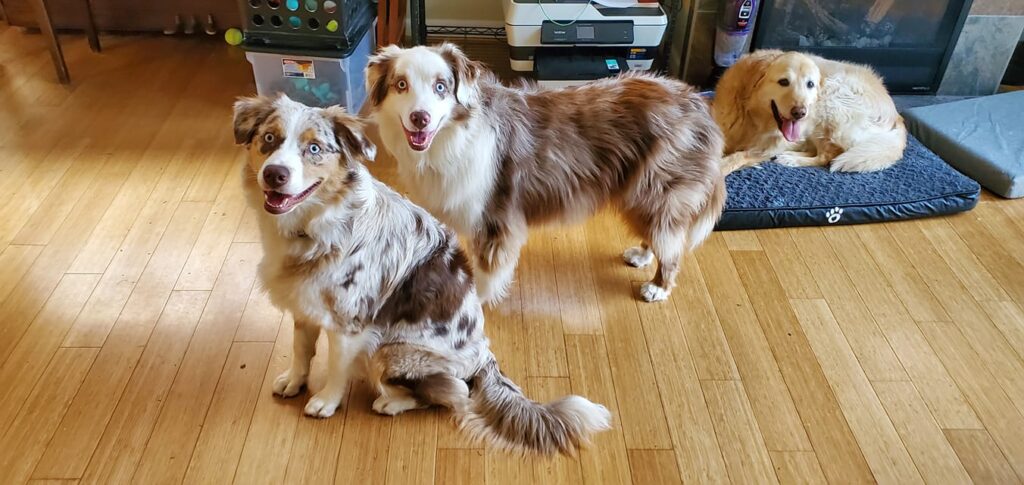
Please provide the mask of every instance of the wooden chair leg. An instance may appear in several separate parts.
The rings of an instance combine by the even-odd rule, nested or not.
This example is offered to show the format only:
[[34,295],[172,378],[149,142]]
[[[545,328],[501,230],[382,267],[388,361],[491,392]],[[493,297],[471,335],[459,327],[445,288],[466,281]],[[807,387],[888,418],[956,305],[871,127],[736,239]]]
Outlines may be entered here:
[[33,3],[35,7],[40,30],[47,39],[50,53],[59,81],[64,84],[70,84],[70,76],[63,55],[62,50],[50,17],[48,9],[44,0],[34,0]]
[[91,6],[90,0],[83,0],[86,16],[86,32],[91,50],[95,52],[101,52],[101,46]]

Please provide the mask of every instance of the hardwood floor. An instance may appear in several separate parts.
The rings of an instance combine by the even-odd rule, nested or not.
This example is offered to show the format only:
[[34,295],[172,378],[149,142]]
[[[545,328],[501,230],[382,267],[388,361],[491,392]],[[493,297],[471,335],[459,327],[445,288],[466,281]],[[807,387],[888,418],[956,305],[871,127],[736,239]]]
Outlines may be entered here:
[[[612,215],[603,214],[582,226],[534,231],[509,299],[488,312],[487,330],[505,371],[539,401],[575,392],[609,406],[616,426],[576,458],[521,458],[468,444],[441,410],[416,411],[390,419],[372,414],[369,388],[355,384],[343,412],[327,421],[302,417],[304,396],[286,401],[271,396],[271,379],[284,369],[291,351],[291,319],[271,306],[254,281],[260,250],[252,213],[243,203],[236,169],[242,158],[229,129],[232,98],[253,91],[250,69],[241,52],[205,38],[105,37],[103,54],[91,53],[83,37],[69,36],[65,46],[75,82],[66,88],[55,81],[42,37],[0,26],[0,194],[0,372],[0,478],[6,484],[58,482],[105,483],[552,483],[1021,483],[1024,473],[1024,202],[986,198],[975,211],[953,217],[874,225],[717,233],[694,255],[688,256],[678,290],[666,304],[641,304],[634,296],[649,272],[626,268],[618,255],[632,241]],[[394,164],[382,160],[370,168],[385,181],[393,181]],[[322,354],[314,367],[311,388],[322,386]]]

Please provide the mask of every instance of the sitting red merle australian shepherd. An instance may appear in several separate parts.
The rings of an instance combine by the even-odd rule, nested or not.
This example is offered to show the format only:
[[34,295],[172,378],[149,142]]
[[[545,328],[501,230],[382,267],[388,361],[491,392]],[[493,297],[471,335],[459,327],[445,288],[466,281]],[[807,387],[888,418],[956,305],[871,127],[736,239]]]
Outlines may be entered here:
[[330,339],[326,385],[306,403],[305,414],[324,418],[334,414],[358,368],[380,394],[372,406],[376,412],[391,415],[431,405],[450,407],[461,427],[492,445],[522,451],[572,453],[594,433],[609,428],[610,415],[604,407],[574,395],[544,405],[528,400],[514,383],[501,374],[483,329],[484,319],[469,266],[453,233],[426,212],[373,178],[361,162],[374,159],[375,147],[364,137],[362,124],[339,107],[311,108],[282,97],[274,99],[261,97],[240,99],[235,105],[234,130],[236,141],[247,146],[250,157],[243,171],[247,199],[260,212],[259,223],[265,255],[259,267],[259,277],[275,306],[293,313],[295,324],[293,363],[275,382],[274,393],[287,397],[297,395],[306,382],[317,339],[322,328]]
[[617,207],[642,244],[623,253],[626,263],[639,267],[659,260],[653,280],[641,285],[641,296],[648,301],[667,299],[674,285],[683,253],[700,245],[716,225],[725,201],[725,183],[718,167],[724,141],[707,105],[692,88],[677,80],[646,74],[628,74],[575,87],[548,90],[532,86],[507,87],[450,43],[434,47],[384,48],[370,60],[367,72],[369,102],[385,148],[398,160],[399,173],[412,199],[461,233],[470,244],[481,298],[490,303],[501,298],[511,280],[530,225],[552,222],[578,222],[610,203]]

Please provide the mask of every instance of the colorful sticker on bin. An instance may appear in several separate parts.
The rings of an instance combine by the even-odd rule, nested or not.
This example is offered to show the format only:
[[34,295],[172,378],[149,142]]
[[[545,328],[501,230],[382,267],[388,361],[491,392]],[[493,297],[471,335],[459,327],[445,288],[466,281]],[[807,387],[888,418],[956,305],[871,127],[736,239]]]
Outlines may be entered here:
[[309,60],[288,59],[282,59],[283,77],[290,78],[316,79],[313,61]]

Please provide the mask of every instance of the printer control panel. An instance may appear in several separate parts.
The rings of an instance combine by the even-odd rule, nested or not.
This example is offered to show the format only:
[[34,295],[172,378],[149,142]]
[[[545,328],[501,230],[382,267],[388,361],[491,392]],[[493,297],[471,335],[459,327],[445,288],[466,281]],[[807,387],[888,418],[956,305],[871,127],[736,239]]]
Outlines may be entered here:
[[551,21],[543,21],[541,35],[541,44],[632,44],[634,40],[634,25],[632,21],[601,21],[591,22],[579,21],[567,26],[559,25]]

